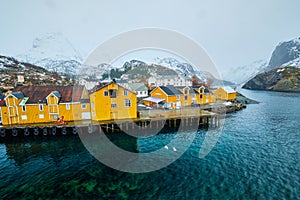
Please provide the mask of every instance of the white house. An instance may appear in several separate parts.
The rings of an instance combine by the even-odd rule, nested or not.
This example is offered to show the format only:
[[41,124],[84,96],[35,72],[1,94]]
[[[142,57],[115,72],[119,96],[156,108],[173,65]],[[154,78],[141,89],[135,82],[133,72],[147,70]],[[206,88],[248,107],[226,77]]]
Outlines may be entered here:
[[177,75],[167,75],[163,76],[153,77],[153,76],[148,79],[148,84],[151,86],[165,86],[169,85],[178,86],[192,86],[192,82],[190,78]]
[[121,81],[119,84],[135,92],[136,93],[138,98],[145,97],[149,96],[148,95],[148,89],[145,85],[144,83],[126,83]]

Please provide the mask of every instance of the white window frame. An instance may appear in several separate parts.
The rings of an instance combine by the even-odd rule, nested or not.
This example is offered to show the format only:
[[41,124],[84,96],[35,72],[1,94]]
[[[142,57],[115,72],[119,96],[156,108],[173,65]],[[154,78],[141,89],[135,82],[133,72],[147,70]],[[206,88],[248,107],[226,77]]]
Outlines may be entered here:
[[39,119],[44,119],[44,114],[39,114]]
[[21,115],[21,119],[23,120],[27,120],[27,115]]
[[115,103],[111,103],[111,108],[117,108],[117,104]]
[[42,111],[44,110],[44,108],[43,104],[39,104],[39,110]]
[[124,90],[123,93],[124,96],[128,96],[128,90]]
[[[131,107],[131,100],[129,99],[125,99],[125,107]],[[128,103],[129,103],[129,104],[128,105]]]
[[70,104],[71,103],[66,103],[66,110],[70,110],[70,106],[71,108]]
[[108,90],[104,90],[104,95],[105,97],[109,96],[109,94]]

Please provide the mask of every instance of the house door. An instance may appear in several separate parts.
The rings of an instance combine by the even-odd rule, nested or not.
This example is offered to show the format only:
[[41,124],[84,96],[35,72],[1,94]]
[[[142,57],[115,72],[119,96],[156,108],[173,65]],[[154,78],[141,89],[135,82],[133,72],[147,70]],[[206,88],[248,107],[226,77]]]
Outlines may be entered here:
[[2,124],[2,111],[0,106],[0,124]]
[[117,119],[118,115],[119,114],[115,111],[112,111],[111,114],[110,119],[111,117],[111,120]]
[[55,121],[57,120],[59,116],[59,112],[58,105],[56,104],[49,104],[48,107],[49,117],[50,121]]
[[56,104],[52,105],[48,105],[49,107],[49,113],[52,114],[58,114],[58,105]]
[[10,124],[17,124],[18,122],[18,113],[17,106],[9,106],[8,108],[8,112],[9,120]]

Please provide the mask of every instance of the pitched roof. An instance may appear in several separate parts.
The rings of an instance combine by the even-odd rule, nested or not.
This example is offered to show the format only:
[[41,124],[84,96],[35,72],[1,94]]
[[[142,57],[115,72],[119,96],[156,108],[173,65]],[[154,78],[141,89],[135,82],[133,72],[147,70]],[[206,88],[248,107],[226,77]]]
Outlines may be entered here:
[[207,94],[212,92],[207,88],[203,86],[189,86],[192,87],[198,95],[199,92],[197,90],[200,88],[204,88],[204,93]]
[[144,85],[146,84],[140,83],[128,83],[129,88],[134,91],[148,91],[148,88]]
[[94,89],[93,87],[90,91],[89,89],[89,94],[93,93],[111,84],[112,83],[116,83],[118,86],[123,88],[135,94],[137,93],[133,91],[132,90],[125,87],[119,84],[114,81],[112,81],[108,83],[99,83],[99,85],[94,86]]
[[24,94],[22,92],[18,91],[16,92],[15,92],[10,93],[18,99],[20,99],[24,98]]
[[156,103],[162,102],[162,101],[166,99],[153,97],[148,97],[146,98],[145,98],[142,100]]
[[159,86],[168,96],[181,95],[183,94],[173,86],[169,85],[167,86]]
[[54,94],[57,98],[61,98],[61,93],[60,95],[59,91],[53,91],[52,94]]
[[18,86],[13,90],[13,94],[15,92],[21,92],[23,93],[25,97],[29,97],[28,101],[26,102],[27,104],[46,103],[46,97],[51,93],[60,98],[61,96],[60,102],[80,102],[81,96],[84,89],[84,86]]
[[226,86],[222,87],[227,93],[235,93],[235,90],[229,86]]
[[182,90],[187,87],[189,88],[189,94],[197,94],[199,93],[195,90],[194,89],[192,86],[176,86],[174,87],[178,90]]

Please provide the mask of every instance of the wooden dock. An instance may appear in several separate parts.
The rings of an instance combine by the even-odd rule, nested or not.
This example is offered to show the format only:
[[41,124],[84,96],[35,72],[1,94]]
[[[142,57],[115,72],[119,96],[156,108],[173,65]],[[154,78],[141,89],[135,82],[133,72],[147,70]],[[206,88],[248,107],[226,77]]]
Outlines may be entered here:
[[162,131],[168,132],[170,129],[177,130],[180,128],[186,130],[190,129],[209,128],[217,128],[221,126],[220,121],[222,117],[218,114],[206,111],[176,110],[172,110],[164,112],[157,112],[155,109],[141,114],[140,118],[132,119],[112,120],[99,122],[90,120],[70,122],[66,125],[58,126],[54,123],[40,124],[16,125],[8,126],[0,126],[0,140],[7,139],[30,137],[43,137],[63,135],[90,134],[102,131],[106,134],[113,133],[126,132],[124,133],[137,132],[146,135],[153,132]]

